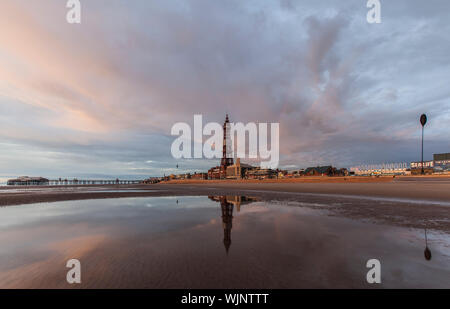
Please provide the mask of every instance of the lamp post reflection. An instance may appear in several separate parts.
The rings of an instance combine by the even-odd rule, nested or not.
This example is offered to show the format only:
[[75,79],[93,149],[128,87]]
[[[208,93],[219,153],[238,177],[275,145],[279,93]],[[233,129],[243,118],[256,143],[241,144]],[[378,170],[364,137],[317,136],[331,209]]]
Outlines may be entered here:
[[425,227],[425,239],[426,247],[424,253],[425,259],[429,261],[430,259],[431,261],[432,256],[431,251],[428,247],[427,238],[427,230]]

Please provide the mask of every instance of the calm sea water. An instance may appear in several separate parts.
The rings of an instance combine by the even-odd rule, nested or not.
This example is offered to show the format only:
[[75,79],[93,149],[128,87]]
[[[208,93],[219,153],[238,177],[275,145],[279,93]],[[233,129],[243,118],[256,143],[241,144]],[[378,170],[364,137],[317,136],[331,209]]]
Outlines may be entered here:
[[[155,197],[73,201],[17,206],[0,208],[0,288],[272,288],[309,288],[450,287],[449,235],[433,231],[428,232],[428,246],[433,254],[431,260],[424,259],[425,231],[364,222],[332,216],[318,206],[305,203],[269,203],[246,197],[228,196],[210,197]],[[69,285],[66,281],[66,261],[77,258],[81,264],[81,285]],[[378,259],[381,263],[381,285],[369,285],[366,280],[367,269],[366,264],[369,259]]]

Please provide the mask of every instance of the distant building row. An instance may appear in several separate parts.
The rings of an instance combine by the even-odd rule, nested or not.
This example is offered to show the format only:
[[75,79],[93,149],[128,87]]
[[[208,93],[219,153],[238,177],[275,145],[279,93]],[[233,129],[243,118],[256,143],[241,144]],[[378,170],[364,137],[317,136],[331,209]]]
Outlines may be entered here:
[[[407,163],[376,164],[374,165],[363,165],[350,168],[351,173],[357,175],[416,175],[421,174],[422,166],[422,162],[411,162],[408,167]],[[450,173],[450,153],[446,153],[442,154],[433,154],[433,160],[429,161],[424,161],[423,166],[425,174],[439,174]]]
[[306,169],[291,171],[276,169],[278,170],[269,169],[265,169],[241,163],[239,158],[234,165],[227,166],[225,173],[223,171],[219,166],[211,168],[207,173],[199,173],[172,174],[167,176],[150,178],[144,181],[144,183],[157,183],[163,181],[180,180],[184,180],[188,179],[193,180],[209,180],[232,179],[238,180],[243,179],[259,179],[257,180],[270,179],[295,178],[307,176],[345,176],[349,175],[348,169],[338,169],[331,166],[326,166],[310,167]]
[[208,179],[263,179],[286,178],[293,178],[303,176],[344,176],[348,175],[348,171],[345,169],[338,169],[331,166],[326,166],[310,167],[304,170],[291,171],[276,169],[278,170],[271,169],[267,169],[256,167],[246,164],[241,163],[239,158],[237,158],[236,163],[226,167],[226,174],[224,174],[219,166],[211,168],[208,172]]
[[[351,168],[349,172],[346,168],[338,169],[331,166],[320,166],[292,171],[282,170],[264,169],[241,163],[239,157],[235,163],[227,166],[217,166],[209,169],[207,173],[190,173],[151,178],[145,181],[147,183],[154,183],[162,181],[191,179],[204,180],[229,179],[255,179],[296,178],[308,176],[337,176],[360,175],[401,175],[420,174],[421,170],[421,162],[412,162],[409,167],[407,163],[394,163],[388,164],[366,165]],[[450,172],[450,153],[445,154],[435,154],[432,161],[425,161],[423,166],[426,174]]]
[[[427,174],[431,174],[450,173],[450,153],[444,153],[442,154],[433,154],[433,160],[429,161],[423,161],[424,172]],[[422,166],[422,162],[411,162],[411,174],[417,174],[421,173]]]

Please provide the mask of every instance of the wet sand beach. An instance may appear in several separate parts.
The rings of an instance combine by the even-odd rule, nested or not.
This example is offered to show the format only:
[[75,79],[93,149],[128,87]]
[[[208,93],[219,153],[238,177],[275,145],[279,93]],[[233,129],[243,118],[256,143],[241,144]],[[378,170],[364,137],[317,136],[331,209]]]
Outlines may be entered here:
[[[448,178],[435,178],[407,178],[365,182],[322,181],[290,183],[217,181],[204,183],[192,182],[145,185],[126,185],[63,187],[1,188],[0,229],[0,288],[364,288],[425,288],[429,287],[450,288],[450,186]],[[82,285],[69,285],[65,279],[65,262],[72,258],[80,259],[83,269]],[[366,262],[374,257],[381,260],[384,278],[381,285],[369,285],[366,280]],[[424,247],[430,247],[432,254],[431,260],[425,260]]]

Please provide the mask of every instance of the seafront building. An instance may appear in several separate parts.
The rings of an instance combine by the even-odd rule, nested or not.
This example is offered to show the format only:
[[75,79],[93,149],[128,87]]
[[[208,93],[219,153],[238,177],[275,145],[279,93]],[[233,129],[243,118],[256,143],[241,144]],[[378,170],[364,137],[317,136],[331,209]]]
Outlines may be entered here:
[[191,179],[198,180],[206,180],[208,178],[208,174],[206,173],[195,173],[191,175]]
[[249,179],[257,179],[261,180],[266,179],[273,179],[278,177],[278,173],[276,170],[268,169],[255,168],[255,169],[248,170],[246,173],[246,178]]
[[385,163],[381,164],[363,165],[352,167],[350,168],[350,172],[355,175],[359,176],[376,175],[404,175],[411,174],[407,163],[403,162],[404,163]]
[[302,176],[347,176],[348,174],[348,170],[344,168],[340,169],[338,169],[332,166],[319,166],[317,167],[309,167],[303,172]]
[[[415,162],[410,162],[409,167],[407,163],[394,163],[382,164],[366,165],[357,166],[350,168],[350,171],[356,175],[420,175],[422,171],[422,161],[413,161]],[[450,173],[450,153],[445,153],[441,154],[433,154],[433,160],[424,161],[423,164],[424,173],[429,175],[434,174],[445,174]]]
[[[420,175],[422,172],[422,162],[411,162],[410,167],[410,174],[413,175]],[[430,161],[424,161],[423,164],[424,174],[429,175],[433,174],[434,172],[434,161],[432,160]]]
[[226,178],[229,179],[241,179],[245,178],[248,172],[255,169],[253,166],[246,164],[240,162],[240,158],[236,158],[236,163],[227,167]]
[[434,169],[435,173],[441,173],[450,172],[450,153],[445,153],[443,154],[434,154],[433,157],[434,165]]
[[[433,154],[433,160],[423,162],[424,174],[443,174],[450,173],[450,153],[443,153],[441,154]],[[417,174],[421,174],[422,166],[422,162],[411,162],[411,174],[415,175]]]
[[[432,161],[424,161],[423,163],[423,167],[426,168],[433,169],[434,167],[434,160],[430,160]],[[422,162],[418,161],[420,162],[411,162],[410,164],[410,168],[413,169],[421,169],[422,165]]]
[[33,177],[23,176],[15,179],[11,179],[7,181],[7,185],[12,186],[23,186],[42,185],[48,185],[50,180],[42,177]]

